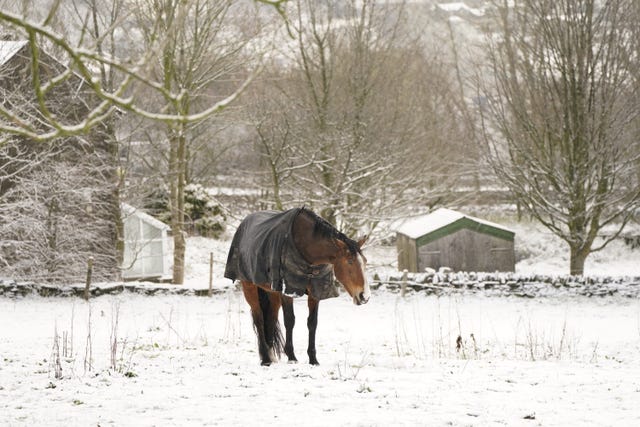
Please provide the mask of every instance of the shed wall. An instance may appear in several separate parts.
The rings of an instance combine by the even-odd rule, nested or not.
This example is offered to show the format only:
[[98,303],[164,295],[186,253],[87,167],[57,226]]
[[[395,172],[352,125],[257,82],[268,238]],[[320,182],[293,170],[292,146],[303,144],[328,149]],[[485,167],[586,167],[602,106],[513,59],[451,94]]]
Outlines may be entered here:
[[125,245],[122,276],[126,279],[143,278],[159,278],[168,275],[168,261],[167,257],[170,251],[166,230],[158,228],[147,222],[137,215],[133,214],[124,218],[125,234]]
[[515,259],[514,242],[502,239],[489,235],[472,231],[467,229],[463,229],[419,247],[417,257],[417,269],[412,271],[423,271],[427,267],[438,269],[442,267],[449,267],[456,271],[483,271],[487,272],[500,271],[515,271]]
[[417,252],[416,241],[402,234],[398,234],[396,240],[398,260],[398,270],[402,271],[406,269],[411,272],[414,272],[418,271],[418,256]]

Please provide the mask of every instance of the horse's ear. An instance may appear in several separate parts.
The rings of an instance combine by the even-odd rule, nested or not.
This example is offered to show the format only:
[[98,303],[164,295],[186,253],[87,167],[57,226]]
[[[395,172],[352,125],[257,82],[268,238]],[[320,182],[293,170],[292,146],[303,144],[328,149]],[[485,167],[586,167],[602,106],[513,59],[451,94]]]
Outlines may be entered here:
[[369,237],[369,235],[365,235],[358,239],[357,243],[359,248],[362,248],[364,244],[365,244]]

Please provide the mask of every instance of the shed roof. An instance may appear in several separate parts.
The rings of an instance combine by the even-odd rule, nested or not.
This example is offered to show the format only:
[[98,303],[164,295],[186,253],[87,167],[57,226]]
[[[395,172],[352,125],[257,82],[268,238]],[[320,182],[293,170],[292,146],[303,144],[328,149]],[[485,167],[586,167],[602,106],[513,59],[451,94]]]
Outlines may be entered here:
[[405,235],[410,238],[418,240],[418,244],[424,244],[463,228],[470,229],[481,233],[488,234],[507,240],[513,240],[515,232],[508,228],[495,223],[464,214],[447,208],[440,208],[432,213],[408,219],[396,228],[396,232]]
[[7,62],[19,52],[23,47],[27,45],[28,41],[8,41],[0,40],[0,66],[3,65]]
[[[4,65],[17,55],[23,48],[29,44],[29,41],[25,40],[19,40],[15,41],[9,40],[0,40],[0,66]],[[43,63],[43,58],[46,58],[48,63],[54,62],[65,69],[69,68],[68,66],[55,57],[47,53],[46,49],[40,48],[39,59],[40,63]],[[85,81],[84,77],[79,74],[76,71],[72,71],[74,75],[83,81]],[[28,52],[26,55],[31,56]]]
[[121,206],[122,212],[127,216],[134,215],[139,218],[143,221],[159,229],[170,230],[170,226],[148,214],[132,206],[122,202]]
[[462,11],[467,12],[475,16],[480,17],[484,15],[484,11],[482,9],[474,8],[468,6],[463,2],[451,2],[447,3],[437,3],[435,7],[448,13],[458,13]]

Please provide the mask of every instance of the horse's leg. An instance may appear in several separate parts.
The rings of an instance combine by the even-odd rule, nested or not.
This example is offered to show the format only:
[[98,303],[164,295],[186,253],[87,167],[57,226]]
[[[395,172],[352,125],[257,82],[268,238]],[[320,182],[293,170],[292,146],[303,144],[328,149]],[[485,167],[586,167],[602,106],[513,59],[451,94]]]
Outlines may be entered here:
[[286,338],[284,350],[288,358],[289,362],[297,362],[297,358],[295,357],[293,345],[292,336],[293,329],[295,325],[295,318],[293,304],[293,298],[285,295],[281,293],[281,301],[284,317],[284,321],[286,332]]
[[264,317],[261,306],[258,288],[256,285],[250,282],[241,281],[244,296],[249,305],[250,305],[254,328],[258,338],[258,349],[261,360],[261,364],[267,366],[272,362],[269,354],[269,350],[265,336]]
[[309,337],[307,353],[309,357],[309,363],[313,365],[320,365],[316,357],[315,338],[317,326],[319,301],[309,295],[308,298],[308,304],[309,314],[307,322],[309,333]]
[[261,292],[265,292],[268,299],[268,305],[263,306],[263,312],[265,312],[265,332],[267,345],[269,346],[271,360],[274,362],[278,360],[284,345],[278,318],[281,304],[280,292],[267,292],[261,289]]

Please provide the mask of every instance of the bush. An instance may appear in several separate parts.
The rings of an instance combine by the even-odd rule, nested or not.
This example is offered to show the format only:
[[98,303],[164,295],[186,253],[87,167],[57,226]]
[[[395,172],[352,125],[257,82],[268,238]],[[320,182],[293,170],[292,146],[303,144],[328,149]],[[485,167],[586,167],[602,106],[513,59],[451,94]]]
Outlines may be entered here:
[[[189,233],[211,238],[218,238],[224,233],[226,218],[219,204],[208,189],[199,184],[190,184],[185,187],[185,228]],[[170,223],[171,217],[168,193],[166,189],[158,189],[153,192],[145,206],[155,216],[162,221]]]
[[226,217],[223,213],[221,207],[215,199],[209,190],[198,184],[190,184],[185,189],[185,212],[191,221],[191,228],[199,235],[212,238],[218,238],[224,230],[224,224]]

